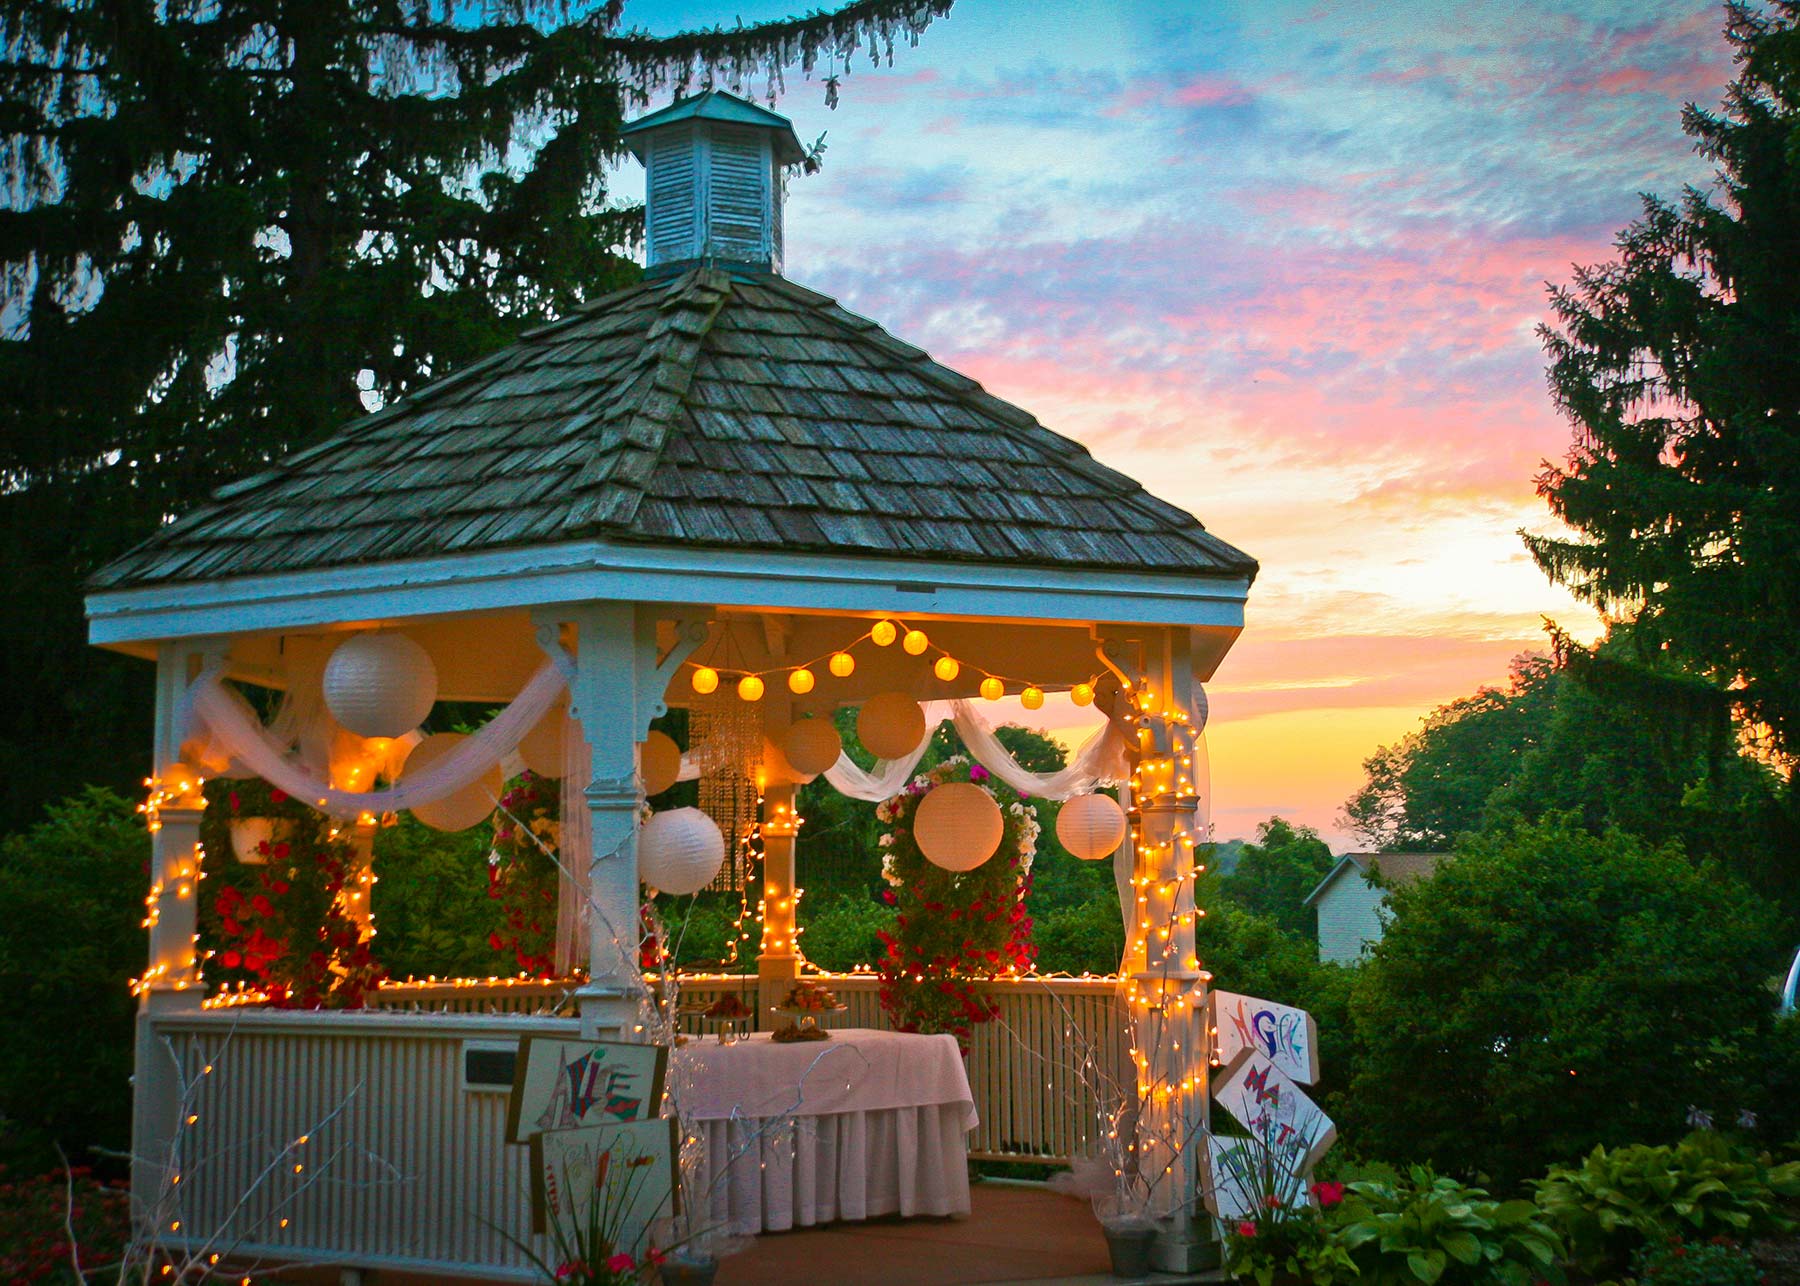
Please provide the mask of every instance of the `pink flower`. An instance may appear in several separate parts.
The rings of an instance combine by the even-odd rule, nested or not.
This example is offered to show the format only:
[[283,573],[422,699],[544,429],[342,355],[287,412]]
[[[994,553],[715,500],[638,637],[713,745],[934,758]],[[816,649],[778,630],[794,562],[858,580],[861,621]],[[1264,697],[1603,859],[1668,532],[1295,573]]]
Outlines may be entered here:
[[1323,1208],[1330,1208],[1342,1202],[1346,1186],[1340,1182],[1321,1182],[1313,1185],[1313,1194]]
[[636,1266],[633,1256],[628,1253],[621,1252],[612,1256],[606,1261],[605,1266],[608,1271],[616,1273],[630,1271]]
[[1257,1228],[1255,1224],[1248,1221],[1244,1221],[1239,1224],[1237,1230],[1239,1236],[1247,1239],[1251,1239],[1257,1237]]
[[572,1262],[564,1262],[555,1270],[555,1278],[559,1280],[565,1279],[574,1275],[578,1269],[578,1265]]

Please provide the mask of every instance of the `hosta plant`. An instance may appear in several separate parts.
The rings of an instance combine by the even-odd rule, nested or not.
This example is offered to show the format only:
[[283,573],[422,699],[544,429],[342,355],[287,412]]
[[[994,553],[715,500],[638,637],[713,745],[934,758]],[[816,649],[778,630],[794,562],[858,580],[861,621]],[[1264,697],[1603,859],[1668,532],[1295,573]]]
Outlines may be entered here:
[[1494,1201],[1484,1189],[1468,1187],[1416,1165],[1399,1182],[1353,1182],[1329,1233],[1329,1241],[1350,1253],[1360,1286],[1529,1286],[1542,1282],[1561,1283],[1561,1242],[1555,1230],[1534,1204],[1524,1200]]
[[1577,1167],[1556,1166],[1537,1184],[1537,1204],[1567,1238],[1573,1262],[1585,1272],[1598,1275],[1623,1271],[1632,1252],[1646,1243],[1661,1243],[1678,1236],[1701,1242],[1716,1236],[1741,1239],[1788,1231],[1794,1224],[1782,1211],[1782,1200],[1800,1196],[1800,1163],[1772,1164],[1767,1154],[1754,1154],[1709,1131],[1692,1133],[1675,1147],[1636,1145],[1609,1150],[1599,1146]]

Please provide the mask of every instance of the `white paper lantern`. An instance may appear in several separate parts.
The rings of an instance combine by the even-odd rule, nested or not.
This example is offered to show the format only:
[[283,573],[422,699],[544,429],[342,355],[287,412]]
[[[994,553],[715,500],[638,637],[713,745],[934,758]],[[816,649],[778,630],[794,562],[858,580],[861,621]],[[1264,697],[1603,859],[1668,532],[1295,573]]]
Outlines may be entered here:
[[549,778],[561,778],[565,771],[565,737],[575,734],[568,716],[566,703],[557,702],[519,742],[517,750],[526,768],[538,776]]
[[692,894],[709,885],[717,876],[723,864],[726,848],[724,836],[713,820],[697,808],[688,807],[656,813],[643,825],[638,838],[638,873],[642,882],[662,892],[677,895]]
[[661,794],[675,784],[680,775],[682,752],[675,741],[662,732],[653,730],[648,733],[645,741],[639,744],[639,768],[645,796]]
[[1085,860],[1100,860],[1112,854],[1126,838],[1127,820],[1121,806],[1109,796],[1094,793],[1071,798],[1062,805],[1056,820],[1056,835],[1066,850],[1078,858]]
[[788,730],[785,726],[769,730],[762,743],[760,763],[755,771],[759,785],[765,787],[775,785],[802,785],[812,780],[815,774],[801,772],[790,763],[785,751],[785,740]]
[[996,852],[1004,834],[1004,820],[997,802],[986,790],[969,782],[951,782],[936,786],[922,798],[914,817],[914,838],[926,858],[943,869],[959,872],[971,870],[988,860]]
[[[421,823],[442,831],[462,831],[485,821],[493,812],[496,801],[504,789],[504,779],[497,763],[465,786],[440,799],[413,805],[410,811]],[[420,776],[467,739],[463,734],[439,733],[425,738],[408,754],[401,779],[403,785],[408,777]]]
[[882,759],[899,759],[913,752],[924,738],[926,730],[924,713],[917,701],[903,692],[885,692],[869,698],[858,713],[857,728],[859,738],[870,752]]
[[798,721],[789,729],[783,741],[783,750],[790,765],[798,772],[815,776],[835,765],[842,751],[841,737],[830,719],[810,718]]
[[402,633],[386,632],[356,635],[342,643],[332,653],[323,672],[323,696],[328,709],[340,725],[363,737],[398,737],[417,727],[428,716],[438,694],[438,677],[430,656],[420,644]]

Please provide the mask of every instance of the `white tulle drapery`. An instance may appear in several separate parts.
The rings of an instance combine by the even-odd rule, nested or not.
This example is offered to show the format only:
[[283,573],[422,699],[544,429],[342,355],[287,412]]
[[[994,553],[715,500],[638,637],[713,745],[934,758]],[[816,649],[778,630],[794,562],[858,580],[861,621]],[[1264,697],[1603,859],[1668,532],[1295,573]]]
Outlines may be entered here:
[[522,738],[544,717],[566,687],[566,677],[555,661],[546,661],[513,701],[483,727],[427,769],[383,791],[358,792],[335,789],[312,755],[294,753],[295,742],[304,744],[323,720],[290,713],[277,721],[281,730],[266,728],[244,698],[228,686],[219,671],[204,672],[189,689],[190,735],[204,735],[214,748],[279,789],[334,816],[346,818],[363,813],[385,813],[440,799],[462,788],[497,765],[516,748]]
[[584,790],[592,775],[591,750],[578,721],[572,718],[563,721],[563,773],[560,790],[561,807],[557,849],[559,876],[554,966],[564,976],[588,960],[588,923],[592,861],[592,817]]
[[[1110,720],[1083,747],[1073,763],[1053,774],[1037,774],[1020,765],[973,706],[966,700],[932,703],[926,707],[927,727],[934,727],[948,717],[974,760],[997,779],[1022,795],[1059,801],[1093,790],[1096,786],[1129,780],[1130,771],[1126,739]],[[912,755],[894,760],[878,760],[871,770],[863,770],[844,754],[823,776],[846,797],[875,802],[884,800],[905,789],[929,743],[929,736]]]

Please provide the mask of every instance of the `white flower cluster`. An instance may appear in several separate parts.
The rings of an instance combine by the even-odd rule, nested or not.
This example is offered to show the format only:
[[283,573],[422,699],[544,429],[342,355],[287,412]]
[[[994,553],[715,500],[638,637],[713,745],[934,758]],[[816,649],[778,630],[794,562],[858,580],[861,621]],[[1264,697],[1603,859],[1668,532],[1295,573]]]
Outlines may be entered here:
[[1041,827],[1035,810],[1028,804],[1022,801],[1016,801],[1008,806],[1009,811],[1019,819],[1018,830],[1019,840],[1020,880],[1030,873],[1037,849],[1038,840],[1041,834]]

